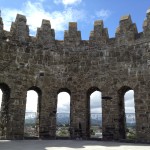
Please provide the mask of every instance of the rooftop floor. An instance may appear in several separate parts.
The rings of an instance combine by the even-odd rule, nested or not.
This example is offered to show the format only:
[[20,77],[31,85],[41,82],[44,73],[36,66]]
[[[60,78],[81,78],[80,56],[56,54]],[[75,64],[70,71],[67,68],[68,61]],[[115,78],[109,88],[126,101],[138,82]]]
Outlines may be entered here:
[[83,150],[104,150],[150,150],[150,144],[142,144],[126,143],[114,142],[96,141],[75,140],[16,140],[12,141],[6,140],[0,140],[0,150],[76,150],[74,149]]

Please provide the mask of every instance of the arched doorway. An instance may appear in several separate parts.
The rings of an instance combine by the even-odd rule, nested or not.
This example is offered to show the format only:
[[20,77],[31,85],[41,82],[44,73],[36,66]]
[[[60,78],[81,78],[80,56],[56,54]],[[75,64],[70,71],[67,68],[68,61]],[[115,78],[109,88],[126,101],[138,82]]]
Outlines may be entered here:
[[136,135],[136,129],[135,131],[136,126],[135,111],[134,96],[134,92],[130,87],[126,86],[122,87],[118,92],[119,98],[119,131],[120,139],[134,139]]
[[92,87],[94,88],[89,89],[87,94],[88,98],[88,121],[87,126],[88,126],[87,130],[88,130],[87,132],[89,137],[92,138],[102,138],[102,94],[98,88],[96,87]]
[[70,101],[71,93],[68,89],[62,89],[58,91],[57,100],[57,112],[56,123],[57,127],[56,134],[57,137],[70,137],[70,131],[69,133],[70,123],[70,105],[71,99]]
[[40,105],[42,92],[41,91],[38,87],[32,87],[28,89],[27,94],[26,104],[25,115],[24,132],[24,137],[39,137],[39,133],[40,117]]
[[4,138],[5,139],[7,138],[7,134],[9,122],[9,108],[10,100],[9,102],[10,96],[10,88],[4,83],[0,83],[0,138]]

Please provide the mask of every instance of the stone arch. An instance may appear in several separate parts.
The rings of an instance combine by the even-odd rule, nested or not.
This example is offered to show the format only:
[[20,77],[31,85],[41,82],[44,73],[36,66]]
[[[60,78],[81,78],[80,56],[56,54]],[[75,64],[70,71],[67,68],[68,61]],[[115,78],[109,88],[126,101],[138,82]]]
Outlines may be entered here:
[[67,88],[60,88],[57,93],[58,94],[61,92],[67,92],[71,97],[71,91]]
[[8,127],[9,123],[9,113],[10,97],[10,93],[11,91],[8,85],[4,83],[0,83],[0,88],[2,91],[2,100],[1,104],[0,119],[0,131],[1,129],[0,137],[7,138]]
[[[56,115],[57,115],[56,118],[56,126],[58,125],[59,127],[58,122],[58,121],[61,115],[63,119],[64,116],[65,119],[64,120],[66,119],[67,122],[64,123],[66,123],[65,126],[67,130],[63,130],[61,126],[60,129],[60,133],[61,131],[65,133],[63,134],[65,135],[57,134],[58,132],[56,129],[56,136],[59,137],[67,137],[71,136],[69,132],[70,126],[71,126],[72,118],[72,110],[71,112],[72,108],[71,110],[72,105],[71,100],[71,91],[67,88],[61,88],[57,91],[57,101],[56,105],[57,109],[56,107],[57,112]],[[58,98],[59,98],[59,94],[63,93],[63,92],[67,93],[69,95],[70,99],[69,103],[67,105],[69,104],[70,110],[69,108],[69,112],[58,112],[58,104],[60,101]]]
[[124,100],[125,93],[129,91],[129,90],[133,90],[131,87],[127,86],[122,86],[118,91],[118,106],[119,110],[118,108],[119,122],[119,138],[122,139],[126,139],[126,121],[125,106],[125,98]]
[[[38,101],[37,112],[39,116],[38,119],[39,117],[39,121],[40,121],[41,105],[42,99],[42,91],[39,87],[35,86],[33,86],[29,88],[28,91],[31,90],[35,90],[33,91],[37,92],[38,96]],[[40,123],[41,122],[39,122],[39,123]]]
[[91,113],[90,115],[90,96],[93,92],[97,91],[101,92],[101,90],[97,87],[94,86],[94,87],[89,88],[87,91],[87,102],[86,100],[87,106],[87,123],[86,124],[87,128],[86,129],[87,137],[90,137],[90,128],[91,124],[90,117]]
[[[36,92],[38,96],[37,103],[37,110],[36,114],[37,112],[36,117],[35,130],[36,130],[37,136],[41,136],[39,135],[40,131],[39,132],[40,128],[40,120],[41,116],[40,118],[41,114],[41,107],[42,95],[42,91],[39,87],[35,86],[31,86],[31,87],[27,89],[27,92],[32,90]],[[26,105],[27,103],[27,98],[26,100]]]

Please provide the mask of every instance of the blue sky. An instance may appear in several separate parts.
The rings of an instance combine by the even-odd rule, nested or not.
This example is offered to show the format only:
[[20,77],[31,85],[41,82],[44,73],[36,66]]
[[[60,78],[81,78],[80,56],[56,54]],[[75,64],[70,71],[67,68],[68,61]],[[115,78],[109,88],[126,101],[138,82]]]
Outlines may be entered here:
[[132,21],[136,23],[139,33],[143,30],[142,28],[143,22],[146,17],[146,12],[150,7],[150,0],[93,0],[38,0],[0,0],[1,15],[3,18],[4,24],[4,28],[9,31],[11,22],[14,21],[17,13],[21,14],[26,15],[28,21],[27,23],[30,29],[30,34],[35,36],[37,27],[40,27],[42,19],[47,19],[51,21],[52,28],[56,29],[55,30],[56,39],[63,40],[64,36],[64,30],[68,30],[68,23],[73,21],[78,22],[78,28],[81,32],[82,38],[84,40],[88,40],[89,38],[90,31],[93,30],[93,25],[95,20],[104,20],[104,26],[108,28],[109,36],[114,38],[116,29],[119,24],[120,17],[124,15],[131,14]]

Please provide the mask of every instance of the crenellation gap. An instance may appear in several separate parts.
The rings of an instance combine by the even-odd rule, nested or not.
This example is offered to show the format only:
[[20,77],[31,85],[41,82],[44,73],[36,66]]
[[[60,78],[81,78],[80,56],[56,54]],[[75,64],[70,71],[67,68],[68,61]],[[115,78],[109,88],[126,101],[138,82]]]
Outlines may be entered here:
[[[27,41],[25,40],[30,39],[29,36],[29,27],[30,26],[26,25],[27,20],[25,15],[17,14],[16,17],[15,22],[12,22],[10,33],[12,35],[12,39],[17,39],[17,38],[22,41]],[[129,39],[134,39],[138,33],[137,28],[135,23],[132,23],[132,20],[130,15],[125,15],[120,18],[119,26],[116,30],[116,35],[115,37],[123,36],[126,38],[127,36],[131,36],[127,38]],[[105,43],[109,38],[108,29],[103,27],[105,26],[104,25],[103,20],[96,20],[94,23],[94,30],[90,32],[89,40],[93,40],[96,42],[101,41],[102,39],[102,43]],[[81,33],[77,28],[77,22],[69,22],[69,26],[68,30],[64,32],[64,41],[70,40],[72,44],[73,43],[75,43],[72,41],[79,41],[77,42],[78,44],[81,39]],[[50,34],[48,37],[52,40],[52,39],[55,40],[55,33],[54,29],[51,29],[51,24],[49,20],[43,19],[42,22],[41,26],[37,31],[36,37],[39,36],[41,36],[41,34]],[[146,13],[146,20],[144,20],[143,27],[143,35],[145,36],[149,35],[150,25],[150,9],[148,9]],[[0,18],[0,30],[2,33],[3,29],[3,22],[1,16]]]

